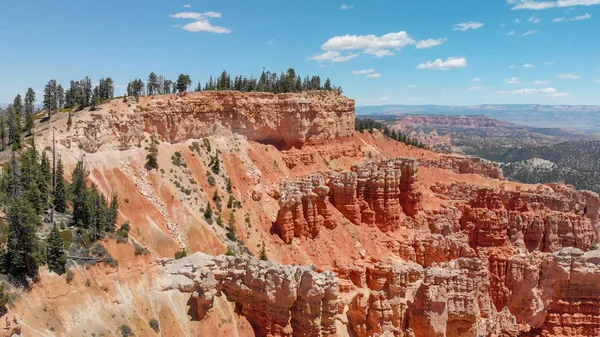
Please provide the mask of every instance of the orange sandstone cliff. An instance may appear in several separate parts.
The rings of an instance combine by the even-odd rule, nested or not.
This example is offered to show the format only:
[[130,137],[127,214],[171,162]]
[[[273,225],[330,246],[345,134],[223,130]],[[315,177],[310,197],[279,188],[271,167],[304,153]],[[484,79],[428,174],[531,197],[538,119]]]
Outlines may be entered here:
[[[354,101],[330,91],[287,94],[204,92],[109,101],[98,110],[75,113],[73,128],[67,129],[65,115],[56,115],[51,122],[57,131],[58,148],[69,169],[82,155],[93,180],[105,194],[119,192],[121,200],[119,219],[131,221],[133,241],[150,249],[151,255],[135,256],[132,246],[105,240],[106,247],[119,261],[119,266],[74,267],[76,280],[67,287],[64,278],[42,271],[41,281],[17,299],[9,314],[18,321],[24,335],[115,335],[119,326],[127,323],[137,335],[157,335],[146,323],[156,317],[164,336],[230,335],[247,336],[600,336],[600,251],[589,249],[599,242],[599,195],[562,184],[528,185],[506,181],[497,165],[474,158],[450,156],[411,147],[388,139],[375,130],[374,134],[354,132]],[[216,192],[226,200],[229,193],[240,207],[223,207],[215,214],[234,221],[235,239],[225,228],[203,218],[203,210]],[[159,139],[159,170],[148,171],[143,165],[151,134]],[[51,132],[43,129],[36,140],[43,148],[50,144]],[[210,162],[217,155],[223,161],[220,174],[210,173]],[[190,256],[177,260],[170,259],[181,248]],[[172,159],[177,151],[186,165]],[[225,186],[229,178],[233,186],[230,194]],[[263,250],[269,261],[257,260]],[[236,256],[220,255],[228,250]]]

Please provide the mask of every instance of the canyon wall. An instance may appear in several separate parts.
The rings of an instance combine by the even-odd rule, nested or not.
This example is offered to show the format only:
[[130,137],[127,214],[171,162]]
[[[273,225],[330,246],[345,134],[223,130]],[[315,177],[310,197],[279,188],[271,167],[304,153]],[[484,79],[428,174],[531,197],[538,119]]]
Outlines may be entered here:
[[[91,178],[106,195],[117,191],[124,201],[120,210],[120,219],[132,222],[131,240],[148,248],[152,255],[137,256],[132,245],[105,242],[111,252],[128,249],[128,254],[114,254],[121,259],[118,268],[101,267],[75,268],[77,279],[58,299],[54,294],[65,287],[64,277],[54,275],[16,303],[24,334],[49,333],[51,327],[66,335],[101,334],[110,335],[122,324],[130,324],[138,335],[153,335],[146,322],[156,316],[165,335],[308,336],[389,336],[412,337],[499,336],[590,337],[600,335],[600,268],[600,256],[597,250],[600,200],[597,194],[563,184],[525,185],[503,179],[502,171],[494,164],[474,158],[446,155],[415,148],[383,137],[379,132],[361,133],[354,131],[354,101],[330,92],[283,94],[224,92],[205,92],[114,100],[95,111],[77,112],[70,131],[65,122],[57,127],[61,153],[70,166],[81,152],[98,152],[85,156]],[[159,139],[159,170],[148,171],[143,165],[150,132]],[[165,259],[184,247],[191,256],[179,260]],[[51,134],[36,134],[36,143],[47,146]],[[215,155],[222,159],[218,173],[211,169]],[[204,215],[206,205],[214,205],[212,218]],[[131,316],[112,315],[115,307]],[[172,159],[178,151],[185,165]],[[101,279],[90,287],[85,281]],[[193,143],[206,136],[199,147]]]
[[280,149],[300,148],[305,144],[316,144],[333,139],[350,137],[354,131],[354,116],[355,101],[333,91],[313,91],[297,93],[274,94],[270,93],[227,91],[207,91],[165,95],[147,96],[137,99],[133,97],[115,100],[79,118],[72,128],[62,131],[58,141],[68,147],[75,145],[90,153],[113,148],[124,150],[138,145],[145,137],[144,132],[157,135],[160,140],[172,143],[182,142],[189,139],[198,139],[212,135],[234,133],[246,136],[249,140],[275,145]]
[[175,95],[145,97],[140,103],[140,109],[144,119],[145,131],[149,133],[158,133],[162,139],[171,142],[180,142],[188,139],[201,138],[225,130],[244,135],[250,140],[272,144],[285,149],[293,147],[299,148],[306,144],[314,144],[338,138],[351,136],[354,129],[354,101],[334,92],[328,91],[318,91],[282,94],[260,93],[247,93],[228,91],[189,93]]

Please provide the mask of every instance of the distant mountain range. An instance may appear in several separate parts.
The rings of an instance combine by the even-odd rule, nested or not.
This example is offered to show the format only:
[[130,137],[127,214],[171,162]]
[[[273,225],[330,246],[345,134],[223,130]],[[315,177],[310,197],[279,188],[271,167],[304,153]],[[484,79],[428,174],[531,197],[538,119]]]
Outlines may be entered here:
[[600,132],[600,106],[590,105],[482,105],[460,106],[428,105],[385,105],[381,106],[364,106],[356,108],[357,115],[366,116],[386,116],[409,115],[415,114],[422,115],[485,115],[506,122],[540,128],[565,128],[589,131]]

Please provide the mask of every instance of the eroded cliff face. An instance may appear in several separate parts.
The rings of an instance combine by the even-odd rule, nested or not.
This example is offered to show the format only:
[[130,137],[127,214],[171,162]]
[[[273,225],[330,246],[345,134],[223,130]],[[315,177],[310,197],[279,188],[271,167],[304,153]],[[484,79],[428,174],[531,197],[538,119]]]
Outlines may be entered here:
[[172,142],[178,142],[190,139],[205,137],[220,131],[232,132],[244,135],[250,140],[276,145],[280,148],[301,147],[305,144],[314,144],[338,138],[351,136],[354,130],[354,101],[334,92],[322,91],[307,92],[291,94],[249,93],[216,91],[216,92],[186,93],[182,95],[158,96],[141,99],[140,108],[144,118],[145,131],[149,133],[158,133],[162,139]]
[[[496,165],[474,158],[445,155],[407,146],[383,137],[379,132],[365,133],[353,132],[353,101],[329,92],[282,95],[227,92],[210,92],[140,98],[140,102],[113,101],[94,112],[75,113],[73,129],[67,131],[64,119],[56,122],[59,150],[68,169],[83,152],[90,152],[84,158],[92,180],[104,194],[118,193],[122,202],[118,219],[131,221],[131,238],[151,251],[152,256],[135,257],[132,246],[107,242],[108,248],[120,261],[118,269],[106,267],[76,268],[76,281],[64,291],[64,280],[51,275],[15,304],[25,335],[51,335],[49,321],[63,335],[111,334],[122,324],[128,323],[138,335],[153,335],[146,321],[156,316],[165,335],[310,336],[399,336],[403,337],[458,336],[600,336],[600,288],[599,252],[590,250],[598,241],[599,195],[562,184],[527,185],[506,181]],[[143,165],[150,132],[159,137],[159,170],[148,171]],[[36,133],[36,143],[47,147],[52,134]],[[178,260],[165,259],[183,248],[192,256]],[[214,218],[209,223],[202,212],[208,203],[213,204]],[[211,172],[213,157],[221,156],[220,173]],[[217,224],[217,217],[233,224],[233,230]],[[186,166],[170,159],[178,151]],[[130,314],[111,317],[114,307]],[[86,278],[97,279],[97,285],[85,286]],[[216,193],[224,199],[219,208],[213,197]],[[240,205],[225,206],[229,196]],[[263,251],[271,261],[256,260]],[[221,256],[229,250],[238,256]]]

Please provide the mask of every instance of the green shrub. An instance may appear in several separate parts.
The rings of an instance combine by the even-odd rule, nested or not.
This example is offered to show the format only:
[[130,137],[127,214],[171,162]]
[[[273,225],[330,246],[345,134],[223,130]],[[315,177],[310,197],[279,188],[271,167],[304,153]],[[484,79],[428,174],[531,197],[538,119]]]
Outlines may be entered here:
[[211,175],[210,174],[207,178],[207,180],[208,184],[212,187],[215,187],[216,186],[216,182],[215,178]]
[[185,249],[182,250],[175,253],[175,259],[180,259],[187,256],[187,253]]
[[128,234],[131,228],[130,222],[126,221],[119,229],[116,233],[117,235],[117,242],[121,243],[125,243],[128,242],[129,234]]
[[181,153],[177,151],[177,152],[174,153],[171,158],[172,162],[173,165],[178,166],[187,167],[187,164]]
[[70,270],[68,270],[66,274],[66,282],[70,285],[74,278],[74,275],[72,271]]
[[150,327],[156,332],[158,332],[160,331],[159,324],[158,320],[154,319],[151,319],[149,323]]
[[144,255],[148,254],[149,253],[147,249],[144,247],[136,243],[135,244],[135,250],[134,252],[135,256]]
[[125,325],[122,325],[120,328],[122,336],[125,337],[134,336],[134,334],[132,330],[129,326]]
[[9,296],[7,292],[5,292],[4,284],[2,282],[0,285],[0,308],[2,308],[7,304],[9,300]]
[[205,138],[203,140],[202,138],[203,144],[203,145],[206,149],[209,154],[211,151],[211,145],[209,140]]

